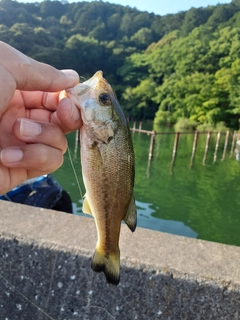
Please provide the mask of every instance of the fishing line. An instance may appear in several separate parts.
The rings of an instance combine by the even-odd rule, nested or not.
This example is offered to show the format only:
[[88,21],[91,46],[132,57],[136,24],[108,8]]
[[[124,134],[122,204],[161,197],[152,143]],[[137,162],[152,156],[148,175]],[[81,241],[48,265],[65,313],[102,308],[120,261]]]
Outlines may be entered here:
[[77,184],[80,194],[82,200],[83,198],[83,196],[80,184],[78,178],[76,171],[74,167],[74,166],[71,154],[69,147],[67,148],[70,162],[71,163],[71,167],[72,167],[76,182],[77,182]]
[[[82,76],[80,76],[80,82],[84,82],[86,81],[86,78]],[[83,80],[84,81],[82,81],[82,80]]]
[[117,320],[116,319],[109,311],[104,308],[100,306],[90,306],[92,305],[85,307],[83,308],[95,308],[100,309],[107,313],[113,320]]
[[50,300],[50,296],[53,282],[55,268],[57,259],[57,254],[56,252],[55,258],[53,264],[53,266],[51,276],[49,287],[49,293],[46,301],[45,308],[47,311],[49,300]]
[[27,301],[36,308],[42,313],[50,319],[53,320],[57,320],[53,318],[49,315],[42,309],[32,301],[28,298],[22,293],[13,285],[3,276],[1,272],[0,273],[0,277],[3,278],[6,283],[15,291]]

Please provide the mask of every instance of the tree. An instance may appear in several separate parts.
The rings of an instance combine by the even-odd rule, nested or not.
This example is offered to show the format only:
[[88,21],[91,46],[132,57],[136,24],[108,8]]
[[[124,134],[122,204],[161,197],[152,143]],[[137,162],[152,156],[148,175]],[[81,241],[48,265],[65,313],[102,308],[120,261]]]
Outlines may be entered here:
[[181,27],[181,34],[182,36],[186,36],[195,28],[200,26],[200,25],[205,23],[208,19],[212,12],[212,10],[201,8],[195,9],[197,8],[191,8],[191,9],[187,11],[185,15],[184,20]]
[[136,46],[137,47],[143,49],[145,48],[153,42],[153,36],[152,31],[148,28],[140,28],[131,38],[131,40],[135,42]]
[[209,18],[207,22],[207,24],[214,28],[216,28],[221,24],[229,20],[233,15],[236,11],[236,9],[226,6],[218,5],[214,10],[212,14]]
[[40,3],[40,13],[43,18],[46,18],[51,16],[54,17],[59,20],[62,15],[64,15],[65,11],[65,5],[64,5],[59,1],[44,0],[44,1]]

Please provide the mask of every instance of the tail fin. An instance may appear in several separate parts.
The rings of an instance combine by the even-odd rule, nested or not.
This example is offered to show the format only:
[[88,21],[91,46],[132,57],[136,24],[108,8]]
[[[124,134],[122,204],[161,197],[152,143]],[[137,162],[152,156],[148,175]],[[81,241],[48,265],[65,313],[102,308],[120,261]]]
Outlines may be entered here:
[[106,278],[108,282],[114,285],[118,285],[118,284],[120,280],[120,256],[119,252],[115,254],[104,255],[104,254],[100,252],[96,249],[92,259],[91,268],[96,272],[104,272]]

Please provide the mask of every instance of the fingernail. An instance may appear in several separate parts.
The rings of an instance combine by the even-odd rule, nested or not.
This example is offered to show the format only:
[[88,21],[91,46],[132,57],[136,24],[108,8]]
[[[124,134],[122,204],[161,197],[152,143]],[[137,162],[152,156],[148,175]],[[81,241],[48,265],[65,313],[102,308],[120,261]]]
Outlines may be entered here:
[[42,131],[41,125],[35,122],[30,121],[25,119],[20,119],[20,133],[22,136],[33,137],[39,135]]
[[72,103],[72,105],[71,118],[76,121],[77,120],[79,120],[80,116],[78,108]]
[[9,148],[1,150],[0,158],[3,163],[16,162],[20,161],[23,157],[23,151],[21,149],[15,148]]
[[70,77],[74,79],[78,80],[79,83],[80,78],[79,80],[79,76],[77,72],[71,69],[65,69],[60,71],[64,72],[68,77]]

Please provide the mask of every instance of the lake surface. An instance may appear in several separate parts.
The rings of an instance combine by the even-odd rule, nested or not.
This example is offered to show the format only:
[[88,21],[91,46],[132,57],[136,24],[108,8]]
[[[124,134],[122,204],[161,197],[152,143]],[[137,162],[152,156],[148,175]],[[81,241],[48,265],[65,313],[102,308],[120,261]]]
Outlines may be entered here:
[[[133,137],[136,164],[135,195],[138,212],[138,226],[169,233],[240,246],[240,161],[237,161],[232,146],[232,134],[230,134],[225,158],[224,154],[225,134],[221,134],[218,147],[216,151],[217,134],[211,134],[208,151],[204,161],[204,157],[207,135],[199,133],[195,157],[191,160],[194,137],[194,134],[180,134],[178,144],[177,154],[172,164],[172,158],[175,134],[162,134],[156,135],[153,159],[149,162],[148,157],[151,135],[134,132]],[[63,188],[68,191],[72,199],[75,214],[82,215],[82,200],[69,158],[66,152],[64,164],[54,175]],[[79,147],[76,143],[74,134],[70,134],[68,138],[73,164],[77,174],[82,192],[85,193],[82,181],[79,154]],[[152,129],[148,125],[145,129]],[[153,128],[158,131],[162,128]]]

